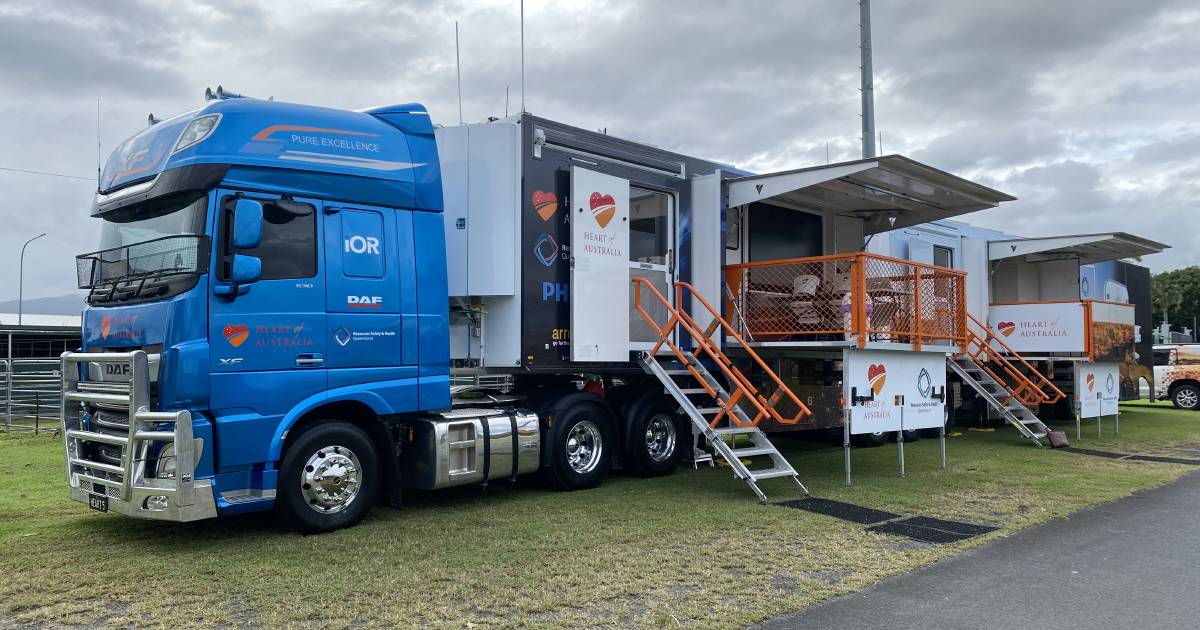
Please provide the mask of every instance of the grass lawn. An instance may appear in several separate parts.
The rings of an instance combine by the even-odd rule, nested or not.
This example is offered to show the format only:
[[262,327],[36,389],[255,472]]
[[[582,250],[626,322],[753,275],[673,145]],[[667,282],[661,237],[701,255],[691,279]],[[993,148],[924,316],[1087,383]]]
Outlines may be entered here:
[[[1194,467],[1152,462],[1126,462],[1032,447],[1006,426],[992,433],[966,432],[948,440],[949,470],[937,467],[937,440],[926,439],[907,445],[907,479],[896,477],[896,446],[854,450],[854,486],[843,485],[841,449],[783,437],[778,442],[815,495],[901,513],[955,518],[1001,526],[1000,532],[961,543],[933,547],[897,537],[864,532],[861,526],[793,509],[758,505],[752,493],[723,469],[682,469],[671,477],[648,480],[613,474],[600,489],[567,494],[547,490],[533,482],[414,495],[402,512],[378,506],[358,528],[308,538],[277,529],[268,514],[176,526],[96,513],[66,499],[60,440],[45,436],[0,435],[0,626],[359,626],[672,626],[739,627],[851,591],[1034,524],[1172,480]],[[1159,405],[1124,405],[1120,436],[1112,435],[1110,419],[1100,441],[1091,423],[1075,446],[1143,453],[1200,447],[1200,415]],[[798,497],[798,489],[787,479],[762,484],[773,501]]]

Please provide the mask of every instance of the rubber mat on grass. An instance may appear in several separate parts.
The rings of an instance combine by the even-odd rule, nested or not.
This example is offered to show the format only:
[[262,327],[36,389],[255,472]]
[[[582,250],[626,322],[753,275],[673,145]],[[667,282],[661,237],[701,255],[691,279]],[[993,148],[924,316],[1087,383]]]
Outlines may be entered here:
[[817,498],[798,499],[776,503],[780,506],[799,509],[865,525],[876,523],[898,518],[900,515],[867,507],[833,500]]

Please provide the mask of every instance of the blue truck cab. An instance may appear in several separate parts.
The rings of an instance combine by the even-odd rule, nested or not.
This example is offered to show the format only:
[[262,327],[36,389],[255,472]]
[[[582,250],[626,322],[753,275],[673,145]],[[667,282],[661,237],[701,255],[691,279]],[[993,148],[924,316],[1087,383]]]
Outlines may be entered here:
[[[314,421],[383,418],[450,407],[447,288],[440,174],[433,127],[423,106],[408,104],[354,112],[244,98],[225,98],[147,128],[118,147],[105,165],[92,213],[101,223],[99,251],[77,257],[80,286],[89,290],[81,352],[64,355],[64,435],[72,496],[99,509],[152,518],[187,520],[270,508],[276,500],[283,451],[290,437]],[[332,440],[371,440],[371,463],[349,443],[331,443],[315,460],[301,489],[314,514],[348,512],[364,467],[388,472],[399,437],[384,424],[358,422],[358,432]]]

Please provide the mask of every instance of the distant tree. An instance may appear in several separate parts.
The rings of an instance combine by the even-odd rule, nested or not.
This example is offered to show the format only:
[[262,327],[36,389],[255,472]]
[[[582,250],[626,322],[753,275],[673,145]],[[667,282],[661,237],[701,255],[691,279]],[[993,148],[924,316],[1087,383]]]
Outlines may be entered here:
[[1154,321],[1155,327],[1165,319],[1174,326],[1192,328],[1194,319],[1200,316],[1200,267],[1192,266],[1156,274],[1152,278],[1152,297]]

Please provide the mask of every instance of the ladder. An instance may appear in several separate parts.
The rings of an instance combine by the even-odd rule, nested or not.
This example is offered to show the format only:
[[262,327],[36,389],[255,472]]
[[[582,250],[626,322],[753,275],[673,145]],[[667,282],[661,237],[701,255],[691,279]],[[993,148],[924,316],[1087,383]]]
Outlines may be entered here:
[[984,325],[972,316],[968,316],[973,325],[966,328],[967,341],[963,352],[947,358],[948,366],[1024,437],[1039,446],[1050,430],[1031,409],[1044,404],[1053,404],[1064,397],[1062,391]]
[[[795,424],[812,413],[720,315],[689,283],[675,282],[676,304],[682,304],[685,290],[689,292],[694,302],[709,312],[714,321],[703,331],[689,314],[671,304],[647,279],[634,277],[635,307],[659,337],[656,345],[639,359],[642,369],[657,379],[689,418],[696,432],[704,436],[709,448],[727,462],[735,477],[745,482],[764,505],[768,499],[757,483],[772,478],[791,478],[806,495],[810,494],[795,470],[757,425],[768,418],[779,424]],[[726,333],[741,345],[775,390],[770,396],[764,395],[728,357],[713,338],[716,332]],[[643,288],[669,316],[665,324],[656,320],[642,305]],[[768,456],[772,465],[767,468],[751,468],[743,459]],[[692,339],[692,349],[683,348],[683,337]],[[744,407],[757,414],[752,418]],[[716,374],[706,364],[714,366]],[[748,445],[739,443],[748,439]]]

